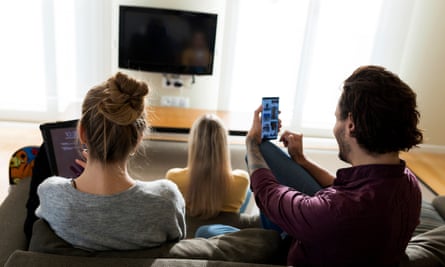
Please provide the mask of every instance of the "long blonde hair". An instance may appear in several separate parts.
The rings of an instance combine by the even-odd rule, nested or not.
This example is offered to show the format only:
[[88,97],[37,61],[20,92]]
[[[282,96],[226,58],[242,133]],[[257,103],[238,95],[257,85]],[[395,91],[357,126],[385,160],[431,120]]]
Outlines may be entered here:
[[133,151],[147,128],[147,124],[145,116],[145,97],[148,93],[149,89],[146,83],[135,80],[122,73],[118,73],[102,84],[94,87],[88,91],[82,106],[82,116],[79,123],[82,125],[86,135],[89,158],[105,163],[113,163],[127,159],[128,155]]
[[232,172],[227,136],[227,131],[222,122],[216,115],[208,114],[197,119],[192,126],[189,139],[188,162],[188,169],[190,180],[188,193],[186,199],[189,215],[204,218],[210,218],[216,216],[221,211],[228,192],[229,180],[232,179],[231,170]]

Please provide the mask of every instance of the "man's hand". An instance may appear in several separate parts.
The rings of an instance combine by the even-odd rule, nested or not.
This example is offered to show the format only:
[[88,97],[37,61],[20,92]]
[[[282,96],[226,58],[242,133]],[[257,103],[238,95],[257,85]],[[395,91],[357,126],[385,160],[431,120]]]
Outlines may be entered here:
[[307,158],[306,157],[303,152],[303,136],[302,134],[285,131],[281,136],[280,141],[282,141],[285,147],[287,147],[289,154],[293,160],[311,174],[317,181],[321,186],[326,187],[332,185],[334,181],[335,177],[327,170],[321,167],[316,163]]
[[303,135],[298,133],[294,133],[289,131],[285,131],[281,136],[280,139],[283,143],[286,148],[287,146],[288,152],[289,154],[294,161],[301,165],[302,164],[306,161],[306,157],[304,156],[303,149]]
[[251,128],[247,134],[246,139],[254,140],[257,144],[260,144],[261,142],[261,133],[262,129],[261,124],[261,120],[260,113],[261,113],[263,109],[262,105],[261,105],[254,111],[254,115],[252,124]]

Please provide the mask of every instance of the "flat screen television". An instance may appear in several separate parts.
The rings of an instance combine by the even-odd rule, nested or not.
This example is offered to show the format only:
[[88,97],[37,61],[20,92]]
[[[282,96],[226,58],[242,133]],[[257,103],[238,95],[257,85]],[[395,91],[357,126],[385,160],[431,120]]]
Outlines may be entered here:
[[127,6],[119,6],[119,40],[118,63],[119,68],[141,70],[145,71],[178,74],[201,75],[211,75],[213,71],[214,52],[216,35],[217,14],[145,7]]

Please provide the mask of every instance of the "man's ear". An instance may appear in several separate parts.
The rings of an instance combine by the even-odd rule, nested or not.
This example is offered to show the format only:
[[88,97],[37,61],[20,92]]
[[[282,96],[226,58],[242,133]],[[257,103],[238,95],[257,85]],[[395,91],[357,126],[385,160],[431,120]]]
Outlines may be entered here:
[[355,130],[355,124],[353,118],[352,113],[349,112],[348,114],[347,121],[347,127],[350,134],[350,136],[354,136]]

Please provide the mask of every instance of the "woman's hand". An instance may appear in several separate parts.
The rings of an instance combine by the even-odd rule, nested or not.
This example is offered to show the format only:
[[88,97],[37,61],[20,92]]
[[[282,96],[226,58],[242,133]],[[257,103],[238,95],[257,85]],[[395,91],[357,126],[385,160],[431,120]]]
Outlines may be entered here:
[[88,158],[88,151],[87,149],[83,149],[81,154],[82,154],[83,159],[75,159],[76,164],[80,166],[85,169],[87,160]]

